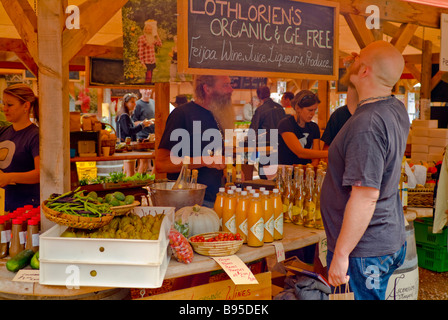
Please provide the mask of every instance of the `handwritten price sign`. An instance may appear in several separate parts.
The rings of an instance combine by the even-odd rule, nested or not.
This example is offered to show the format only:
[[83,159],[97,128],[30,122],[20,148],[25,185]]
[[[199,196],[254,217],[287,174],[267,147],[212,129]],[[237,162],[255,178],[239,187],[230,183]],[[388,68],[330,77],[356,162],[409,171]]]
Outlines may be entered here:
[[258,284],[257,280],[253,274],[247,266],[239,257],[235,255],[219,257],[213,257],[214,260],[219,264],[232,280],[236,285],[247,284]]

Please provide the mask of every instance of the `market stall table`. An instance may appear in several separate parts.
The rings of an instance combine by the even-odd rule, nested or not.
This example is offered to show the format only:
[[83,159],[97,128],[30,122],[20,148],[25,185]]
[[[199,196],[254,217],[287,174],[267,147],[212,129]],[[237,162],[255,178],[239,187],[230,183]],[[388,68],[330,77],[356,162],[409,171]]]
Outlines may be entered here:
[[[5,266],[7,259],[0,259],[0,298],[7,299],[76,299],[85,298],[98,299],[99,296],[111,296],[119,298],[121,295],[125,295],[128,289],[82,287],[79,289],[70,289],[60,286],[48,286],[37,283],[13,282],[13,279],[16,274],[8,271]],[[317,243],[326,237],[324,230],[320,230],[298,226],[291,224],[285,224],[284,240],[281,240],[285,251],[289,251],[301,248]],[[179,263],[173,257],[170,262],[164,279],[169,279],[211,271],[218,270],[221,268],[212,258],[196,254],[195,255],[192,263],[188,264]],[[253,261],[275,254],[274,246],[266,243],[264,246],[255,248],[244,245],[236,255],[246,263]]]

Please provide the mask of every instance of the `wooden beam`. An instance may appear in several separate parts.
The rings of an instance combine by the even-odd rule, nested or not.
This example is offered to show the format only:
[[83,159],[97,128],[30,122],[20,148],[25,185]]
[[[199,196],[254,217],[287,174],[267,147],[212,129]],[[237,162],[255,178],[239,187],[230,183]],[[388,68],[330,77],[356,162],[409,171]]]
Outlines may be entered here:
[[431,80],[431,91],[436,87],[441,80],[445,72],[441,71],[438,71]]
[[33,75],[37,77],[38,75],[38,67],[35,61],[28,50],[24,42],[20,39],[0,38],[0,51],[7,51],[14,52],[20,60]]
[[10,18],[14,25],[21,38],[25,44],[32,58],[36,61],[38,61],[37,42],[37,17],[33,9],[27,0],[1,0],[4,9]]
[[376,40],[371,30],[366,27],[365,18],[361,16],[352,14],[343,14],[352,33],[361,49],[367,46],[367,45],[372,42]]
[[405,67],[414,77],[418,82],[421,82],[421,72],[414,64],[406,63],[405,62]]
[[[399,27],[389,22],[385,21],[386,22],[382,22],[382,27],[384,34],[389,35],[387,36],[394,37],[399,31]],[[420,50],[424,49],[423,48],[423,39],[417,36],[413,35],[410,40],[408,44],[408,45]]]
[[[157,162],[158,152],[158,147],[160,143],[163,133],[165,129],[165,125],[169,115],[170,93],[170,83],[156,83],[155,88],[155,123],[157,124],[155,127],[155,157]],[[156,179],[162,179],[166,178],[166,173],[161,173],[155,172],[156,176]]]
[[432,69],[432,64],[431,60],[432,54],[432,42],[428,40],[424,40],[424,49],[422,55],[422,65],[421,78],[420,99],[426,99],[430,100],[431,96],[431,91]]
[[321,130],[324,130],[326,126],[330,116],[330,88],[329,81],[321,80],[318,83],[318,94],[319,100],[322,102],[319,104],[318,117],[318,125]]
[[340,4],[340,14],[350,14],[363,16],[365,17],[370,16],[370,13],[366,13],[366,8],[372,4],[378,6],[381,20],[392,21],[402,23],[409,23],[427,27],[438,28],[440,27],[440,13],[448,13],[448,9],[434,6],[403,1],[377,0],[373,1],[359,0],[334,0]]
[[80,16],[80,29],[66,29],[63,33],[63,40],[64,64],[68,63],[81,49],[115,14],[126,4],[128,0],[116,0],[112,1],[108,0],[88,0],[79,6]]
[[[58,0],[39,1],[38,10],[39,14],[38,25],[39,81],[40,123],[40,143],[41,173],[40,177],[41,199],[46,199],[53,193],[63,193],[70,190],[70,167],[69,108],[69,90],[68,63],[63,64],[62,38],[62,26],[65,19],[65,10],[64,1]],[[43,216],[42,221],[43,230],[50,228],[53,224]]]
[[416,24],[402,23],[397,32],[390,42],[392,44],[402,53],[409,43],[418,27]]

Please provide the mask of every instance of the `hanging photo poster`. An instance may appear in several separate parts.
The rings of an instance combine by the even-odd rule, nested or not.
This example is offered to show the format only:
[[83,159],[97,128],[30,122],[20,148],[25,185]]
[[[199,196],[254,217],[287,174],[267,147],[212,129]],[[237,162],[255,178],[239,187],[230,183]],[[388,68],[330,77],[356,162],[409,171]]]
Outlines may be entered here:
[[338,72],[338,27],[339,3],[330,1],[248,0],[219,1],[215,0],[178,0],[179,50],[179,70],[186,73],[203,74],[207,73],[254,77],[304,78],[322,80],[337,80]]
[[191,80],[191,75],[178,74],[177,69],[177,4],[176,0],[129,0],[122,10],[123,32],[123,58],[124,78],[125,84],[152,84],[158,82],[187,81]]

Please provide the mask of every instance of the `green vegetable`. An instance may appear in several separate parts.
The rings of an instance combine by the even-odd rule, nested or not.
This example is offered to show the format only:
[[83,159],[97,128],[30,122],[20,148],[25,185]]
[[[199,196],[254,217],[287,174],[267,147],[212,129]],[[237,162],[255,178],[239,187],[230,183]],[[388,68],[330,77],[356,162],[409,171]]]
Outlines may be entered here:
[[114,192],[114,197],[120,201],[124,201],[125,199],[125,195],[121,192],[118,191]]
[[127,205],[131,204],[135,201],[135,197],[132,195],[127,195],[125,198],[125,205]]
[[39,255],[39,251],[37,251],[33,256],[31,260],[30,265],[32,269],[38,269],[40,268]]
[[6,269],[12,272],[16,272],[25,267],[29,264],[34,254],[33,250],[29,249],[25,249],[15,256],[6,262]]
[[97,193],[94,191],[92,191],[88,193],[87,197],[94,200],[98,198]]

